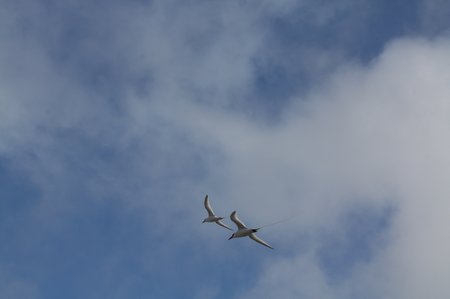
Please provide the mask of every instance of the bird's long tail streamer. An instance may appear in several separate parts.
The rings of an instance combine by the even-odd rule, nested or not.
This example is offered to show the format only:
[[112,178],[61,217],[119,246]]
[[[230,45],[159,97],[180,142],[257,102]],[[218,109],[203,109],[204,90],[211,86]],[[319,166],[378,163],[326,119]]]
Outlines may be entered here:
[[266,227],[274,225],[288,221],[295,217],[296,216],[291,216],[289,217],[279,221],[275,222],[262,226],[256,229],[258,229],[258,230]]

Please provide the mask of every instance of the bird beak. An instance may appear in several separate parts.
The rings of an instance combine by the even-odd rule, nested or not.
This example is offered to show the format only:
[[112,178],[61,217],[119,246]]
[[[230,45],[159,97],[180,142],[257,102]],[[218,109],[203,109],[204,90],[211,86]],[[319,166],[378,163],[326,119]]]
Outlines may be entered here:
[[228,239],[229,240],[233,238],[233,235]]

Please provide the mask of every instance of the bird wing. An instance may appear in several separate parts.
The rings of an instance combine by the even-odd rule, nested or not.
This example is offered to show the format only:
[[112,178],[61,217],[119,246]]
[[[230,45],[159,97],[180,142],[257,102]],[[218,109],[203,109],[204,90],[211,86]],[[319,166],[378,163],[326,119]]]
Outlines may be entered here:
[[211,207],[208,199],[208,195],[206,195],[204,200],[204,204],[205,208],[208,212],[208,215],[211,216],[215,216],[215,215]]
[[272,247],[267,243],[261,239],[253,233],[252,232],[249,236],[251,239],[261,244],[262,245],[267,247],[271,249],[275,249]]
[[233,211],[230,216],[230,219],[237,225],[238,229],[245,229],[247,228],[243,222],[237,217],[236,212],[237,211]]
[[221,220],[217,220],[216,223],[221,226],[230,230],[232,230],[229,226],[225,225]]

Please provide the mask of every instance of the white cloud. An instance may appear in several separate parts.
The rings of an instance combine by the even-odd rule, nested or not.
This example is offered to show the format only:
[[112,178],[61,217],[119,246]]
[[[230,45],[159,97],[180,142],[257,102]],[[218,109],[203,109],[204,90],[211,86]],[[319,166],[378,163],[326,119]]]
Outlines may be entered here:
[[321,270],[316,263],[313,255],[304,255],[304,256],[288,259],[279,260],[266,268],[266,272],[253,289],[244,295],[240,298],[319,298],[328,299],[337,298],[333,293],[330,286],[328,286]]
[[[194,134],[204,134],[204,139],[216,139],[227,159],[227,167],[217,170],[212,165],[210,175],[226,171],[229,179],[223,197],[232,198],[230,206],[237,206],[255,223],[286,212],[297,211],[302,219],[296,221],[299,225],[290,231],[291,237],[307,228],[317,232],[324,228],[332,231],[340,212],[351,209],[355,202],[369,200],[370,204],[393,205],[398,208],[388,232],[389,240],[385,248],[378,248],[373,259],[357,268],[352,276],[342,285],[334,286],[322,281],[323,274],[317,264],[296,267],[295,260],[302,260],[302,255],[294,258],[292,262],[280,261],[268,266],[251,294],[260,299],[262,294],[276,294],[288,298],[329,298],[343,298],[338,293],[351,294],[357,298],[364,296],[371,298],[447,298],[450,292],[446,279],[449,275],[450,263],[447,253],[450,249],[450,240],[447,232],[450,188],[447,182],[450,172],[449,148],[450,76],[450,43],[446,40],[404,39],[389,45],[381,56],[368,67],[350,66],[336,73],[332,81],[288,111],[285,122],[274,128],[264,128],[234,117],[227,118],[220,114],[204,118],[194,117],[185,118],[183,124],[192,126]],[[276,235],[268,231],[269,239],[277,239]],[[287,275],[281,280],[283,269]],[[364,286],[356,289],[353,284]],[[293,238],[291,247],[297,242]]]

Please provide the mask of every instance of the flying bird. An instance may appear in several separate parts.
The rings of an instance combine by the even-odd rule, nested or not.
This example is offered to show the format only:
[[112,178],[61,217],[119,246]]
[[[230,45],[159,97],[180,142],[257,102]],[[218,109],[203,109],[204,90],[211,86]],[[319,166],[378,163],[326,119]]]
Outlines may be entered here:
[[225,218],[223,217],[219,217],[215,215],[214,211],[213,211],[209,202],[208,195],[205,196],[204,203],[205,209],[206,209],[208,213],[208,217],[204,219],[202,223],[209,222],[214,222],[220,226],[221,226],[230,230],[232,230],[229,226],[225,225],[221,220]]
[[261,239],[255,234],[258,230],[262,228],[263,227],[257,228],[249,228],[237,217],[236,212],[237,211],[233,211],[230,216],[231,220],[235,223],[238,229],[237,231],[233,233],[229,239],[236,238],[244,237],[248,236],[248,237],[264,246],[265,246],[271,249],[275,249]]

